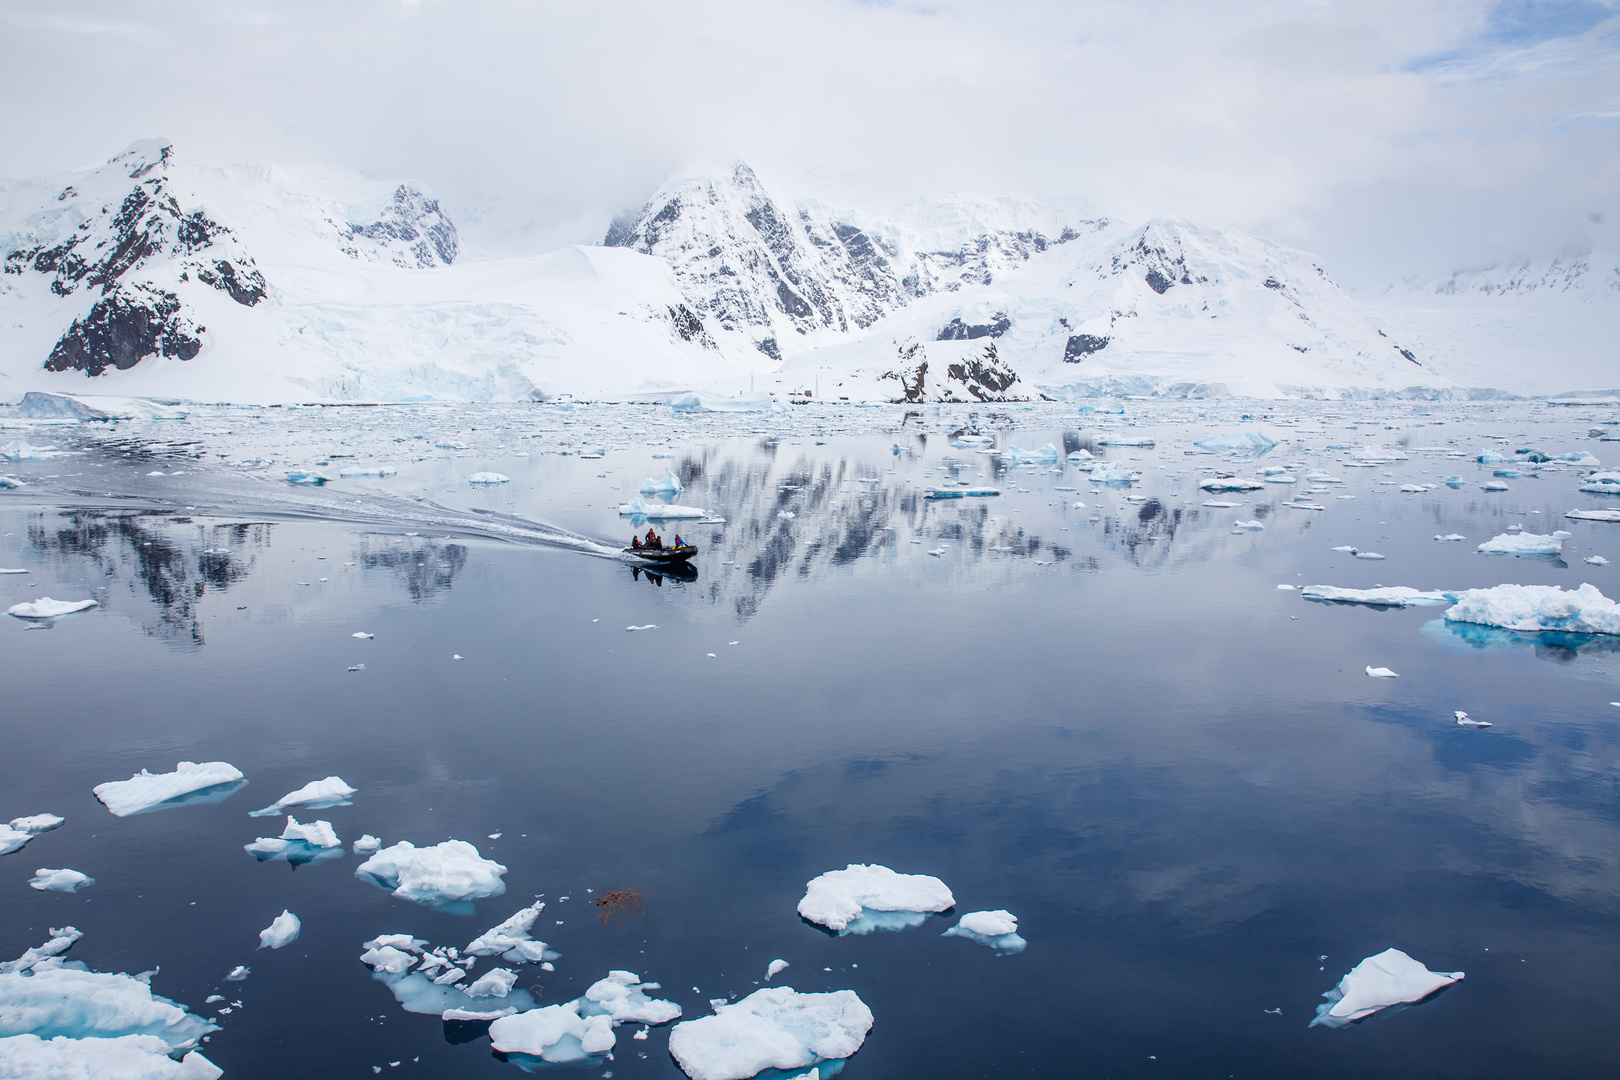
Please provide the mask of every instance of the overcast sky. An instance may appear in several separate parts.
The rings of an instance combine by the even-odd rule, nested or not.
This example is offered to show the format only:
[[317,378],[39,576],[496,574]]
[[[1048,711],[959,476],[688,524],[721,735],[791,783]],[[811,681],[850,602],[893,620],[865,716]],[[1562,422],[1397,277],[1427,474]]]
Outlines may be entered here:
[[272,3],[213,0],[0,0],[0,176],[53,172],[104,158],[140,136],[173,137],[181,154],[209,165],[245,161],[336,163],[380,178],[415,177],[434,185],[475,246],[538,249],[598,239],[612,214],[640,203],[671,172],[742,156],[778,186],[852,200],[954,191],[1016,192],[1133,221],[1163,214],[1247,229],[1321,253],[1342,279],[1367,281],[1592,243],[1614,245],[1620,225],[1620,0],[946,0],[933,4],[806,0],[572,0],[354,0]]

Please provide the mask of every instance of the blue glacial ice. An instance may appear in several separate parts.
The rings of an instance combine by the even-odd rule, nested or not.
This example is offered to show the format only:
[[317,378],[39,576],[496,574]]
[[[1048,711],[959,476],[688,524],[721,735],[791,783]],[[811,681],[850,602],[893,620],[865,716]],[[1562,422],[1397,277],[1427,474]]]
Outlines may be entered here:
[[1264,488],[1264,482],[1256,479],[1233,477],[1219,477],[1203,480],[1199,485],[1200,489],[1211,492],[1242,491],[1252,491]]
[[508,870],[503,864],[482,858],[473,844],[453,839],[420,849],[405,840],[377,851],[356,869],[355,875],[391,891],[397,897],[439,910],[460,914],[472,914],[474,901],[503,894],[506,887],[502,877]]
[[694,519],[708,517],[707,509],[675,504],[648,503],[638,498],[619,505],[618,510],[619,515],[652,520],[677,519]]
[[1000,954],[1007,955],[1022,952],[1028,943],[1018,934],[1017,917],[1003,909],[965,913],[958,921],[957,925],[946,930],[942,936],[954,936],[963,937],[994,949]]
[[28,486],[28,483],[15,476],[7,475],[0,475],[0,490],[13,490]]
[[1390,948],[1357,964],[1335,987],[1322,995],[1328,1000],[1318,1007],[1316,1016],[1309,1025],[1340,1028],[1392,1006],[1418,1002],[1438,991],[1463,979],[1464,972],[1433,972],[1401,950]]
[[1274,448],[1276,443],[1259,432],[1251,431],[1244,431],[1216,436],[1194,442],[1195,447],[1213,452],[1237,455],[1259,456]]
[[660,479],[645,478],[641,484],[639,490],[642,495],[655,496],[663,496],[671,498],[678,497],[684,489],[680,480],[671,472],[666,471],[666,476]]
[[28,883],[32,888],[42,891],[75,892],[95,884],[95,879],[76,870],[40,868]]
[[526,1071],[534,1071],[546,1065],[573,1064],[595,1064],[614,1047],[616,1040],[610,1018],[605,1015],[582,1017],[579,1012],[579,1000],[525,1011],[497,1019],[490,1025],[489,1034],[494,1049],[509,1056],[510,1061]]
[[320,474],[308,471],[295,471],[287,474],[286,479],[287,483],[298,486],[321,486],[329,482],[330,478]]
[[12,819],[7,825],[0,825],[0,855],[10,854],[21,849],[35,836],[58,827],[65,820],[57,815],[43,814]]
[[1620,635],[1620,605],[1604,596],[1594,585],[1584,583],[1576,589],[1566,591],[1557,586],[1505,584],[1486,589],[1467,590],[1457,594],[1457,604],[1444,614],[1445,622],[1475,624],[1512,631],[1533,633],[1554,632],[1577,634]]
[[358,791],[336,776],[329,776],[321,780],[313,781],[286,795],[270,806],[251,812],[249,816],[257,817],[278,816],[294,806],[309,810],[324,809],[336,806],[351,805],[351,797]]
[[999,489],[984,487],[957,487],[928,487],[924,489],[924,498],[929,499],[954,499],[974,497],[986,497],[999,496],[1001,493]]
[[280,949],[296,940],[301,932],[301,921],[289,910],[284,909],[282,913],[274,919],[268,927],[259,933],[260,943],[259,948]]
[[11,606],[7,613],[16,618],[34,620],[52,619],[98,606],[96,599],[88,599],[77,601],[57,601],[47,596],[30,603],[21,603]]
[[0,1077],[31,1078],[38,1080],[216,1080],[224,1073],[197,1050],[188,1051],[179,1062],[170,1057],[171,1049],[162,1039],[147,1035],[127,1035],[111,1038],[71,1038],[60,1036],[44,1039],[30,1033],[0,1038]]
[[108,782],[94,787],[93,792],[112,814],[120,817],[194,804],[217,804],[247,785],[243,774],[233,766],[224,762],[197,763],[181,760],[173,772],[156,774],[143,770],[128,780]]
[[860,934],[882,929],[903,929],[922,924],[928,914],[944,911],[954,906],[954,897],[942,881],[932,876],[900,874],[882,865],[851,864],[844,869],[823,873],[809,882],[797,909],[801,917],[839,934]]
[[1052,465],[1057,463],[1061,455],[1054,444],[1048,443],[1035,450],[1023,450],[1016,446],[1010,446],[1001,452],[1003,462],[1014,465],[1030,464],[1035,465]]
[[289,814],[283,833],[278,837],[260,837],[250,844],[244,845],[244,849],[260,861],[284,861],[296,866],[339,858],[344,855],[341,843],[329,821],[320,820],[302,824]]
[[[826,993],[800,993],[789,987],[763,988],[734,1003],[717,1005],[714,1014],[677,1024],[669,1035],[669,1052],[691,1080],[746,1080],[768,1070],[793,1070],[802,1077],[802,1070],[842,1061],[858,1051],[875,1021],[870,1010],[851,989]],[[837,1069],[816,1070],[823,1078]]]
[[69,455],[72,451],[60,451],[48,446],[32,446],[25,441],[17,440],[0,447],[0,458],[8,461],[43,460]]

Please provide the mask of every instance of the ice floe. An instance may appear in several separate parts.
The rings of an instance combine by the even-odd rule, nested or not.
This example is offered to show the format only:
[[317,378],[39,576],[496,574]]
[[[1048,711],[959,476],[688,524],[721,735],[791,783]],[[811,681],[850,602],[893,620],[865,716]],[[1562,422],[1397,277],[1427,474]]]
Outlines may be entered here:
[[397,897],[433,908],[471,913],[471,901],[502,895],[506,887],[502,877],[508,869],[500,863],[482,858],[472,843],[453,839],[420,849],[405,840],[377,851],[356,869],[355,875],[391,891]]
[[108,782],[94,787],[93,792],[112,814],[120,817],[197,803],[216,804],[247,784],[243,774],[233,766],[224,762],[197,763],[181,760],[173,772],[156,774],[143,770],[128,780]]
[[1443,615],[1447,622],[1477,624],[1515,631],[1532,632],[1558,631],[1568,633],[1620,635],[1620,605],[1604,596],[1594,585],[1584,583],[1577,588],[1566,591],[1557,586],[1505,584],[1486,589],[1468,590],[1457,594],[1457,603]]
[[[405,934],[381,935],[365,943],[360,960],[372,969],[372,977],[387,986],[406,1012],[440,1016],[445,1019],[492,1019],[500,1015],[535,1008],[535,1003],[529,990],[513,989],[514,977],[509,982],[504,975],[484,984],[482,998],[470,997],[467,988],[454,985],[465,977],[476,960],[470,958],[457,960],[454,948],[440,948],[424,953],[424,941]],[[498,996],[491,992],[504,983],[506,992]],[[418,970],[410,970],[417,962],[421,953]]]
[[13,490],[28,486],[28,483],[15,476],[7,475],[0,475],[0,490]]
[[7,825],[0,825],[0,855],[6,855],[22,849],[33,837],[56,828],[65,820],[57,815],[43,814],[12,819]]
[[355,841],[352,847],[355,854],[369,854],[380,849],[382,845],[380,838],[364,833],[361,838]]
[[1432,994],[1463,979],[1464,972],[1439,973],[1431,971],[1403,951],[1393,948],[1361,961],[1331,990],[1322,995],[1329,1000],[1318,1007],[1316,1016],[1309,1026],[1342,1027],[1391,1006],[1418,1002]]
[[1263,523],[1256,519],[1247,521],[1235,521],[1233,527],[1233,532],[1254,531],[1263,531],[1266,527]]
[[253,844],[245,845],[245,849],[262,861],[275,859],[300,864],[341,856],[341,843],[330,822],[319,820],[303,824],[289,814],[283,833],[277,838],[260,837]]
[[649,477],[644,479],[639,488],[639,492],[643,495],[677,497],[683,492],[684,486],[678,478],[673,473],[666,470],[666,475],[662,478],[657,479]]
[[605,978],[594,983],[578,1001],[581,1016],[606,1015],[613,1024],[636,1022],[652,1025],[667,1023],[681,1016],[681,1006],[671,1001],[652,998],[645,991],[660,989],[659,983],[643,983],[637,975],[628,971],[614,970]]
[[674,519],[694,519],[708,517],[707,509],[675,504],[650,503],[638,498],[619,505],[617,513],[621,516],[637,517],[651,520]]
[[62,1035],[44,1039],[31,1033],[0,1038],[0,1077],[31,1078],[38,1080],[218,1080],[224,1072],[196,1050],[188,1051],[179,1062],[170,1057],[171,1047],[159,1037],[148,1035],[126,1035],[109,1038],[70,1038]]
[[932,876],[900,874],[883,865],[850,864],[845,869],[826,872],[811,880],[797,909],[802,918],[838,933],[862,934],[877,929],[901,929],[922,924],[928,914],[944,911],[955,905],[954,897],[942,881]]
[[1060,451],[1050,442],[1037,449],[1030,451],[1022,450],[1016,446],[1010,446],[1001,452],[1001,457],[1004,462],[1015,465],[1026,464],[1056,464],[1060,457]]
[[330,478],[321,474],[308,471],[295,471],[287,474],[286,483],[297,486],[322,486],[330,482]]
[[[734,1003],[717,1005],[714,1014],[677,1024],[669,1035],[669,1052],[691,1080],[747,1080],[767,1070],[803,1070],[848,1058],[860,1049],[874,1021],[871,1011],[852,990],[824,993],[800,993],[789,987],[763,988]],[[829,1076],[836,1068],[821,1073]]]
[[282,913],[274,919],[268,927],[259,933],[260,943],[259,948],[280,949],[296,940],[301,932],[301,921],[290,910],[284,909]]
[[1547,535],[1520,532],[1501,534],[1478,546],[1479,553],[1492,554],[1545,556],[1562,554],[1562,542],[1572,536],[1569,532],[1560,530]]
[[1458,594],[1439,591],[1423,591],[1408,587],[1382,587],[1364,590],[1340,588],[1322,585],[1309,585],[1300,590],[1303,598],[1308,600],[1385,607],[1429,606],[1454,602]]
[[[490,1025],[489,1034],[493,1048],[501,1053],[521,1057],[513,1062],[521,1066],[543,1063],[555,1065],[589,1062],[612,1050],[616,1041],[610,1018],[605,1015],[581,1017],[578,1000],[522,1012],[497,1019]],[[521,1056],[535,1060],[524,1062]]]
[[950,499],[986,497],[1000,496],[1000,489],[985,487],[957,487],[925,487],[924,492],[925,499]]
[[942,936],[957,936],[969,939],[992,948],[1003,954],[1020,953],[1028,944],[1017,932],[1017,917],[1003,909],[996,910],[972,912],[963,915],[958,921],[957,925],[946,930]]
[[1471,719],[1466,711],[1455,711],[1454,718],[1457,725],[1478,728],[1488,728],[1493,726],[1490,722]]
[[501,473],[484,471],[475,473],[468,477],[468,483],[478,485],[495,485],[509,483],[509,478]]
[[19,619],[51,619],[89,609],[99,605],[95,599],[88,599],[77,601],[57,601],[47,596],[30,603],[19,603],[8,608],[8,614]]
[[321,780],[313,781],[286,795],[270,806],[251,812],[249,816],[259,817],[278,816],[294,806],[306,809],[324,809],[336,806],[351,805],[351,797],[358,791],[336,776],[329,776]]
[[1620,522],[1620,509],[1580,510],[1568,511],[1565,516],[1569,519],[1608,522]]
[[0,458],[9,461],[43,460],[70,455],[72,451],[61,451],[49,446],[35,446],[21,440],[15,440],[0,447]]
[[1246,491],[1261,490],[1264,486],[1264,482],[1252,479],[1232,477],[1228,478],[1211,478],[1200,482],[1199,488],[1209,492]]
[[1211,437],[1197,441],[1193,445],[1198,448],[1218,453],[1239,454],[1258,456],[1274,448],[1277,444],[1271,439],[1256,431],[1244,431]]
[[500,956],[509,962],[518,963],[530,962],[537,963],[557,958],[558,954],[549,950],[545,942],[532,939],[531,930],[534,922],[546,905],[543,901],[536,901],[476,938],[462,950],[463,954],[474,956]]
[[771,980],[774,976],[790,966],[789,962],[783,959],[774,959],[769,963],[765,977],[767,981]]
[[1398,677],[1397,673],[1386,667],[1379,667],[1367,666],[1365,670],[1368,676],[1378,678],[1394,678]]
[[94,878],[72,869],[56,869],[40,868],[28,883],[32,888],[42,891],[75,892],[95,884]]
[[345,479],[373,477],[382,478],[396,475],[397,470],[389,466],[373,466],[369,467],[351,466],[340,470],[339,477]]
[[517,982],[517,972],[505,968],[495,968],[487,972],[467,986],[464,991],[469,998],[506,998]]

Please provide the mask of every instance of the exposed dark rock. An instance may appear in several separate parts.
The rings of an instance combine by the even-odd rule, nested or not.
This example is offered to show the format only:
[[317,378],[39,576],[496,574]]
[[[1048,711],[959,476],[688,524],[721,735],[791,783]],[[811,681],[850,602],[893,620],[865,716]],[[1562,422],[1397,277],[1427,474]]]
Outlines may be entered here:
[[409,255],[397,252],[393,260],[396,265],[421,268],[452,264],[458,252],[458,235],[452,222],[442,211],[437,201],[412,185],[401,185],[394,193],[391,203],[375,223],[350,225],[351,236],[361,236],[380,242],[397,241],[406,245]]
[[1146,276],[1146,283],[1158,294],[1164,294],[1173,286],[1174,281],[1164,275],[1157,267],[1148,269]]
[[188,361],[200,352],[202,327],[197,326],[182,311],[180,301],[174,294],[142,287],[117,290],[97,302],[83,319],[76,319],[54,348],[44,367],[50,371],[80,370],[93,377],[110,367],[125,370],[151,355],[173,356]]
[[961,318],[955,318],[940,331],[936,339],[940,341],[955,340],[974,340],[986,337],[999,338],[1011,327],[1013,321],[1003,313],[996,313],[989,324],[965,324]]
[[1110,337],[1087,334],[1077,334],[1068,337],[1063,358],[1064,363],[1080,363],[1086,356],[1101,351],[1110,343]]
[[762,353],[774,360],[781,361],[781,354],[775,337],[768,337],[755,343],[755,347]]
[[1019,380],[1017,374],[998,357],[996,346],[992,343],[986,347],[982,358],[950,364],[947,368],[947,378],[959,383],[967,392],[980,401],[1005,400],[1004,394]]
[[197,278],[206,284],[225,292],[236,302],[245,306],[254,306],[266,297],[266,286],[262,276],[251,264],[243,272],[239,272],[235,264],[224,260],[217,260],[209,267],[199,267],[196,271]]

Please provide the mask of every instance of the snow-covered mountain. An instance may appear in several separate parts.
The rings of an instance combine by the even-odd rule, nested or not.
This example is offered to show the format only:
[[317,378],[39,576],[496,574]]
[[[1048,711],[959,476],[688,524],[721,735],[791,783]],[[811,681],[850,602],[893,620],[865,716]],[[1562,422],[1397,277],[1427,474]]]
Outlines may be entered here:
[[106,162],[76,173],[5,185],[0,194],[0,393],[13,399],[32,389],[233,400],[519,399],[561,392],[597,394],[738,378],[660,260],[597,248],[574,248],[533,258],[460,265],[455,227],[426,187],[410,183],[380,183],[332,169],[202,168],[178,156],[170,143],[141,141]]

